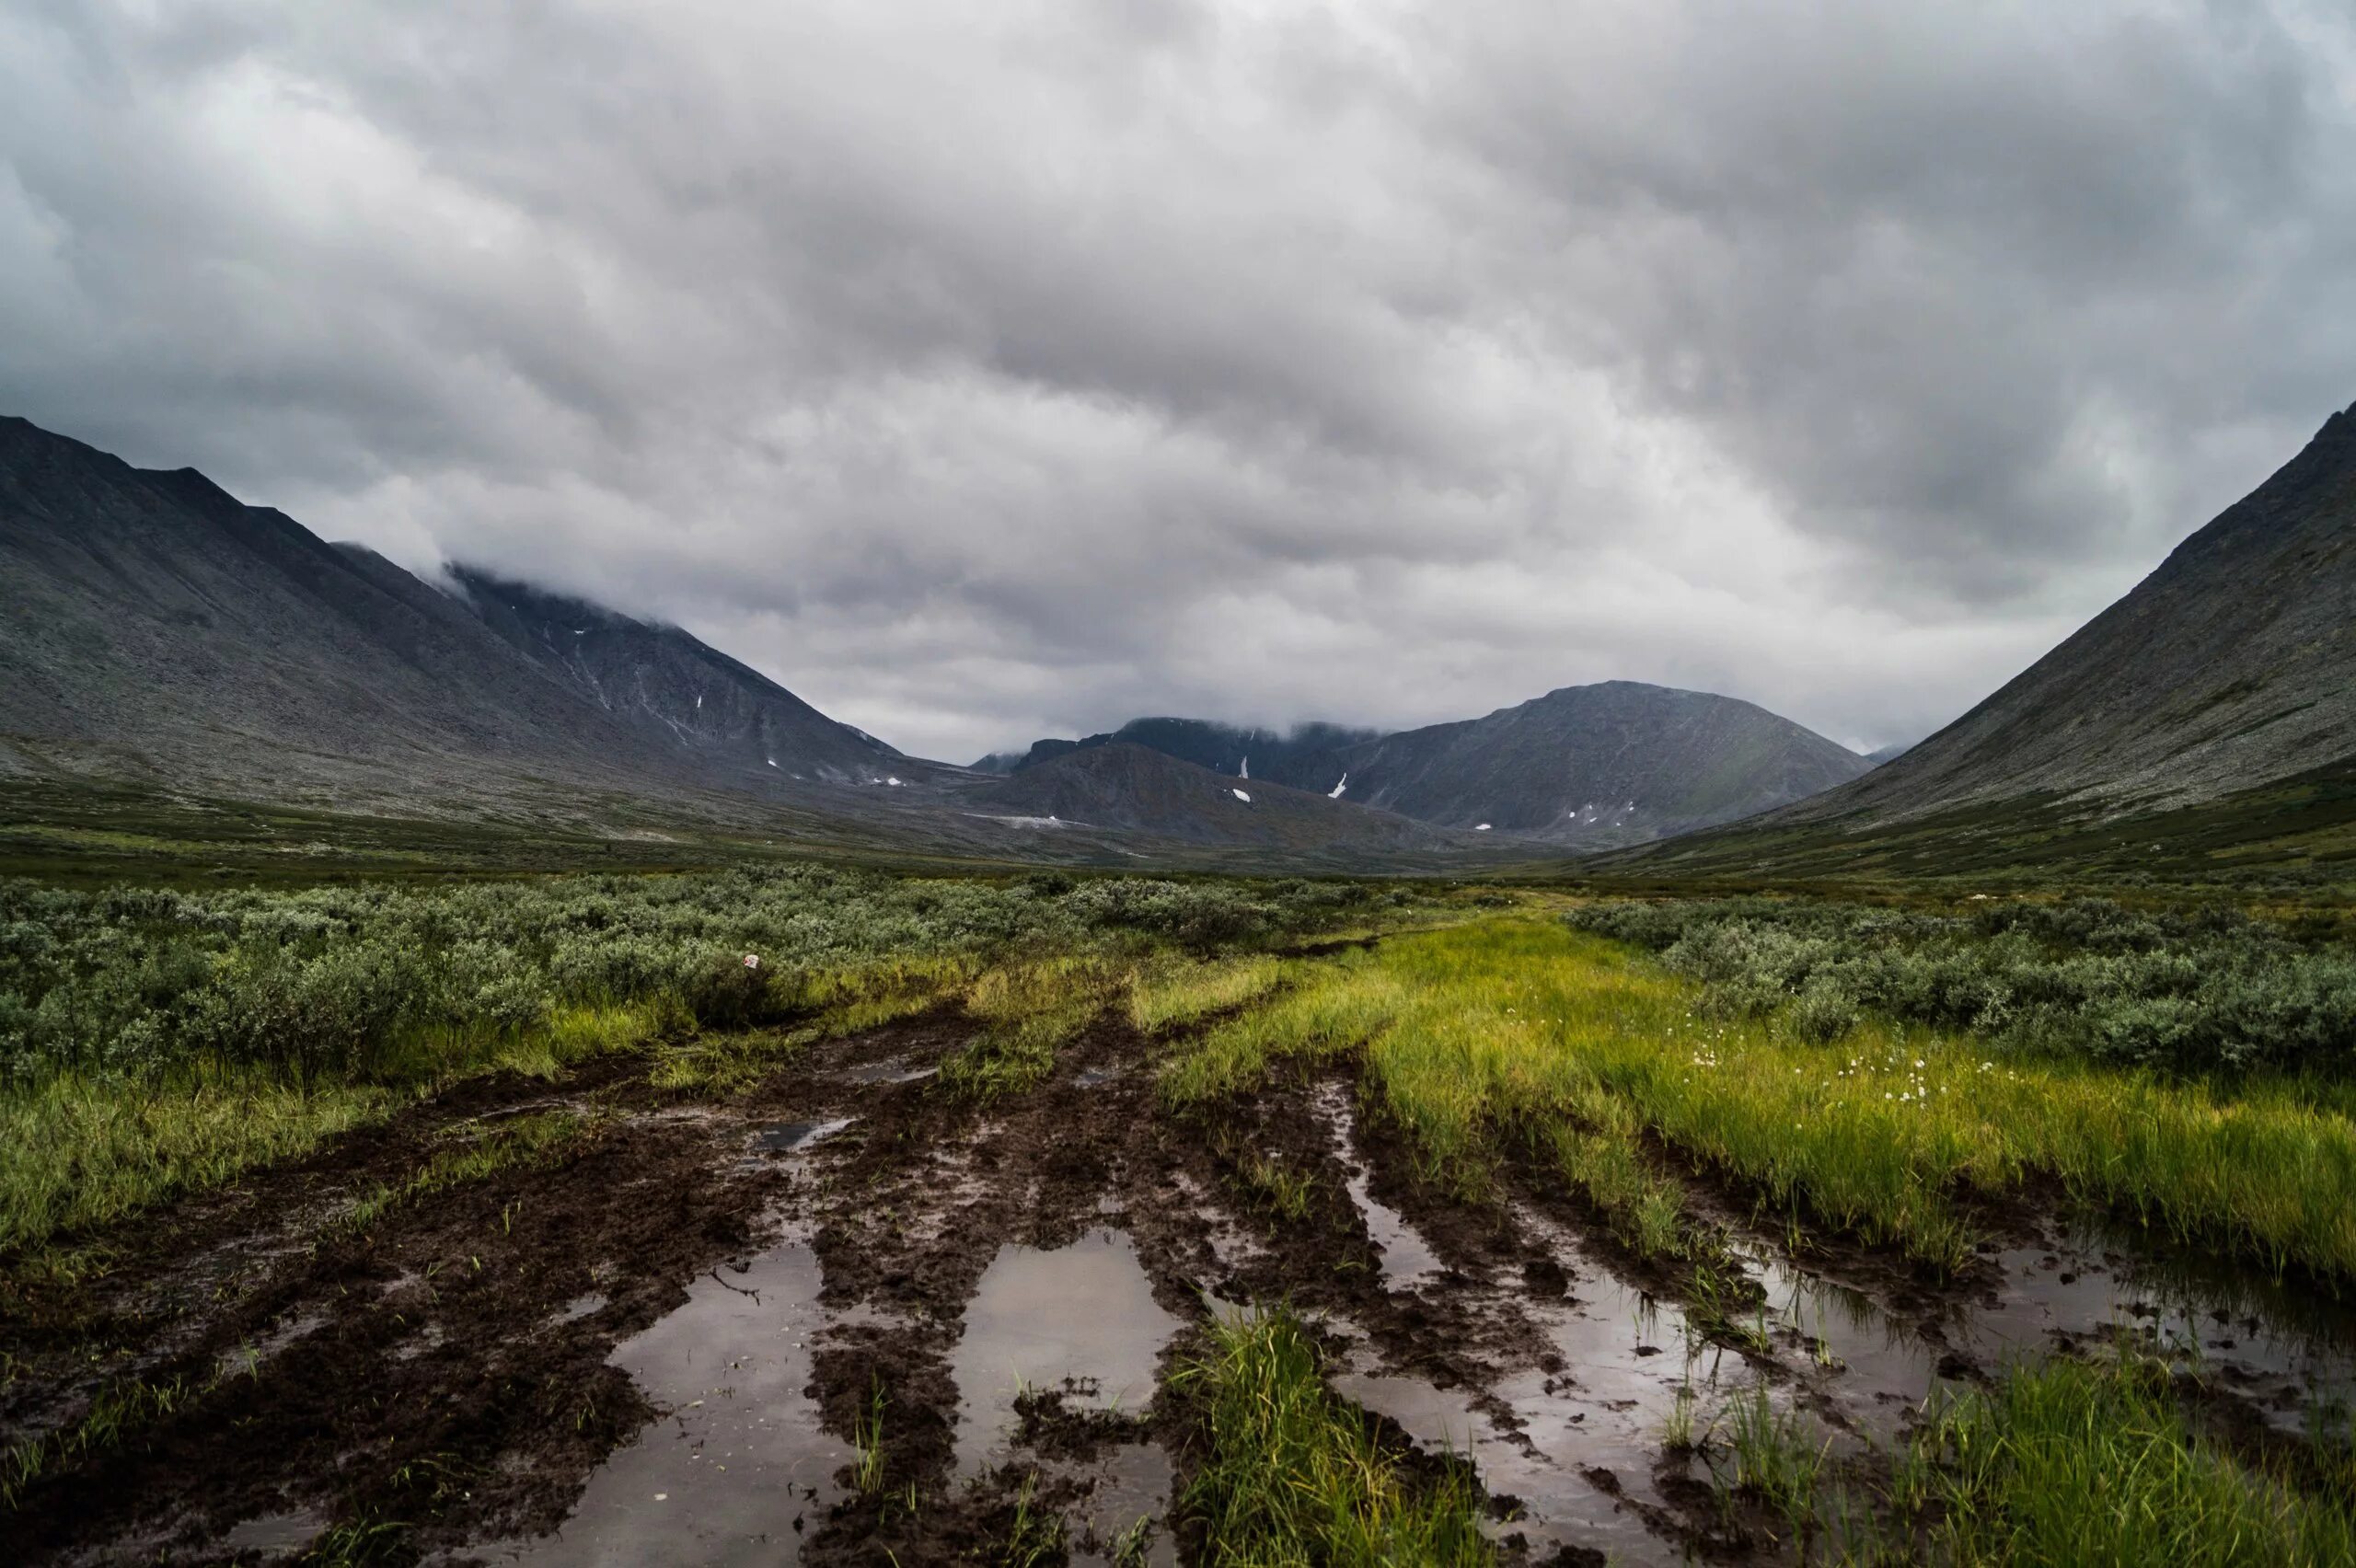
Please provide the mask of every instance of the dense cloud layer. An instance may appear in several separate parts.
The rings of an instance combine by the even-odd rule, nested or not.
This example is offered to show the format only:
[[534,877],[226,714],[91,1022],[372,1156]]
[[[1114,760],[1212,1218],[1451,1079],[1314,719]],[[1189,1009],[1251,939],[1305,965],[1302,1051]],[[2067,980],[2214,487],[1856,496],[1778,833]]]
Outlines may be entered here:
[[676,619],[905,749],[955,757],[1152,711],[1397,724],[1468,715],[1574,682],[1624,675],[1734,693],[1860,745],[1914,737],[2014,674],[2292,451],[2356,390],[2356,27],[2340,3],[1730,6],[1703,0],[1504,6],[859,3],[380,6],[67,1],[0,13],[0,407],[149,464],[196,464],[239,492],[418,565],[459,556]]

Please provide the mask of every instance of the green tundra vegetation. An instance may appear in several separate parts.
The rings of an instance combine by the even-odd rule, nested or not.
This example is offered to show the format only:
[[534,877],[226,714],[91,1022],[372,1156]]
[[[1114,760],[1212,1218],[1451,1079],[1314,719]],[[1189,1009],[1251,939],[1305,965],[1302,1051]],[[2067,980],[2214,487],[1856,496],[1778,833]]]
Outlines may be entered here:
[[502,1068],[546,1075],[605,1051],[647,1046],[658,1085],[722,1090],[775,1063],[807,1032],[856,1031],[960,997],[987,1031],[953,1074],[985,1094],[1019,1087],[1037,1073],[1057,1037],[1085,1023],[1129,964],[1160,954],[1242,950],[1391,917],[1423,901],[1405,892],[1352,882],[1021,878],[911,878],[813,865],[675,875],[572,876],[448,887],[325,886],[294,891],[60,890],[23,881],[0,883],[0,1261],[121,1216],[167,1193],[214,1185],[258,1163],[286,1158],[463,1075]]
[[[2011,908],[1956,918],[1749,903],[1605,905],[1471,919],[1332,956],[1281,960],[1262,1000],[1181,1041],[1161,1066],[1162,1097],[1178,1109],[1250,1094],[1288,1061],[1357,1063],[1362,1095],[1408,1131],[1427,1181],[1478,1203],[1514,1154],[1539,1152],[1637,1254],[1687,1264],[1690,1320],[1739,1345],[1724,1242],[1691,1200],[1680,1167],[1717,1172],[1804,1252],[1825,1231],[1903,1249],[1934,1274],[1961,1272],[1974,1255],[1976,1206],[2051,1191],[2276,1271],[2302,1270],[2336,1293],[2356,1286],[2356,1134],[2342,1106],[2347,953],[2239,916],[2146,918],[2101,905]],[[1722,1484],[1785,1509],[1824,1561],[2082,1563],[2344,1562],[2356,1535],[2356,1478],[2337,1446],[2308,1458],[2334,1479],[2320,1490],[2219,1445],[2179,1409],[2165,1371],[2128,1355],[2022,1368],[1995,1389],[1942,1406],[1894,1463],[1899,1480],[1862,1501],[1825,1461],[1826,1434],[1766,1404],[1721,1412]],[[1850,922],[1892,934],[1887,951],[1840,938]],[[1828,1018],[1825,971],[1844,976],[1843,1007]],[[2308,1031],[2288,1043],[2267,1034],[2276,1018]],[[2052,999],[2074,985],[2091,1021]]]
[[1846,1032],[1867,1015],[1971,1033],[2007,1052],[2048,1053],[2198,1073],[2237,1068],[2310,1069],[2335,1076],[2356,1065],[2356,961],[2335,917],[2284,924],[2216,904],[2181,912],[2137,912],[2103,900],[1966,904],[1961,915],[1831,902],[1752,898],[1588,905],[1571,916],[1574,925],[1659,953],[1666,969],[1703,983],[1711,1011],[1738,1017],[1786,1011],[1798,1032],[1823,1040]]
[[[2017,1203],[2083,1205],[2332,1293],[2356,1288],[2356,1150],[2348,1066],[2356,1040],[2356,963],[2337,927],[2219,910],[2149,914],[2086,901],[1910,909],[1792,900],[1576,901],[1560,894],[1336,882],[930,876],[791,866],[731,871],[261,892],[0,885],[0,1266],[66,1269],[111,1220],[302,1150],[469,1073],[556,1074],[595,1055],[635,1051],[657,1087],[722,1095],[773,1070],[812,1040],[949,1009],[971,1028],[941,1064],[941,1090],[985,1103],[1027,1093],[1091,1026],[1133,1028],[1166,1109],[1184,1122],[1303,1067],[1349,1074],[1369,1113],[1395,1125],[1436,1198],[1479,1206],[1534,1170],[1584,1201],[1610,1239],[1672,1281],[1697,1332],[1739,1349],[1757,1332],[1722,1216],[1730,1195],[1802,1257],[1823,1236],[1895,1250],[1934,1282],[1969,1273],[1989,1213]],[[2323,1437],[2293,1462],[2225,1445],[2186,1412],[2167,1372],[2125,1354],[2038,1365],[1933,1411],[1877,1470],[1827,1460],[1822,1433],[1766,1403],[1713,1412],[1698,1443],[1726,1487],[1778,1507],[1825,1560],[2065,1562],[2347,1562],[2356,1520],[2356,1465]],[[1407,1463],[1326,1382],[1313,1329],[1267,1302],[1200,1335],[1169,1388],[1200,1429],[1180,1510],[1222,1563],[1487,1562],[1477,1491],[1461,1465]],[[553,1159],[597,1129],[567,1113],[531,1118],[356,1202],[346,1225],[476,1176],[473,1163]],[[1311,1199],[1292,1171],[1242,1170],[1267,1212],[1299,1217]]]

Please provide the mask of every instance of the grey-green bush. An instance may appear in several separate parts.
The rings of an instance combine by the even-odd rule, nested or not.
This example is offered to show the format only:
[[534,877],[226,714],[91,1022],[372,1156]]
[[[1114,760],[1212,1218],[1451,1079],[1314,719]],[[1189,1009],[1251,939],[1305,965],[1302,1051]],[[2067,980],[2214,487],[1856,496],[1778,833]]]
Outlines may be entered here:
[[139,1075],[200,1057],[271,1066],[302,1080],[398,1071],[404,1043],[424,1030],[508,1032],[530,1027],[555,1007],[667,998],[701,1024],[745,1028],[781,1017],[804,970],[894,955],[973,954],[1184,943],[1199,946],[1246,945],[1326,928],[1389,894],[1355,883],[1078,878],[1059,872],[1008,881],[923,879],[805,865],[674,876],[579,876],[454,887],[330,886],[294,892],[63,891],[21,882],[0,883],[0,1081],[29,1079],[62,1067]]
[[2356,1066],[2356,953],[2226,907],[2151,916],[2096,899],[2050,904],[1997,903],[1962,916],[1893,910],[1844,903],[1729,899],[1591,905],[1570,914],[1572,925],[1656,951],[1669,967],[1702,981],[1714,1007],[1754,1014],[1785,1009],[1793,1027],[1813,1038],[1831,1039],[1854,1022],[1856,1010],[1980,1033],[2000,1046],[2088,1055],[2192,1073],[2262,1068],[2342,1073]]

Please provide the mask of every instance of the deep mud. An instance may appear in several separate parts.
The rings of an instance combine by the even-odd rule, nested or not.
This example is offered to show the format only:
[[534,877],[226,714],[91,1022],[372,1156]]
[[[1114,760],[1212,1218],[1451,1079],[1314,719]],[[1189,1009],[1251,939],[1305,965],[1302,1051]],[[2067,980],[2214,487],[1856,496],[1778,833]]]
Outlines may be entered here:
[[[1385,1420],[1395,1443],[1473,1464],[1509,1561],[1666,1562],[1783,1556],[1772,1528],[1712,1490],[1712,1448],[1664,1446],[1683,1408],[1703,1437],[1730,1401],[1755,1389],[1813,1413],[1850,1454],[1900,1438],[1930,1390],[2121,1331],[2200,1355],[2220,1420],[2257,1434],[2292,1430],[2319,1399],[2356,1391],[2347,1312],[2163,1260],[2135,1239],[2023,1216],[1960,1286],[1935,1289],[1888,1257],[1825,1243],[1797,1264],[1716,1187],[1757,1289],[1736,1332],[1697,1330],[1674,1276],[1623,1256],[1542,1171],[1507,1164],[1483,1202],[1452,1201],[1418,1182],[1411,1150],[1341,1071],[1282,1078],[1251,1099],[1180,1116],[1157,1104],[1149,1043],[1109,1018],[1064,1049],[1047,1083],[986,1106],[955,1099],[933,1070],[972,1031],[940,1014],[806,1050],[745,1093],[716,1102],[653,1091],[638,1059],[610,1058],[558,1083],[485,1079],[108,1242],[113,1262],[84,1284],[19,1285],[0,1319],[0,1436],[11,1442],[72,1429],[98,1392],[134,1378],[180,1392],[121,1437],[37,1475],[4,1524],[17,1561],[254,1562],[297,1556],[333,1531],[383,1562],[918,1563],[1001,1560],[1019,1545],[1049,1561],[1174,1562],[1193,1556],[1179,1507],[1198,1435],[1163,1384],[1214,1314],[1284,1300],[1310,1316],[1331,1353],[1334,1388]],[[570,1111],[583,1131],[549,1161],[413,1199],[354,1231],[335,1223],[341,1207],[507,1117]]]

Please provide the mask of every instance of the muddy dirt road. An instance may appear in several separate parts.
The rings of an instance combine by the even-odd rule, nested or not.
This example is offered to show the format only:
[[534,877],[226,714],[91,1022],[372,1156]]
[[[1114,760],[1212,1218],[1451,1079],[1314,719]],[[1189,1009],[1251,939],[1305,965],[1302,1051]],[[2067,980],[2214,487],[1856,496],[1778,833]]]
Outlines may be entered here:
[[[540,1564],[1194,1562],[1182,1496],[1200,1436],[1184,1395],[1162,1387],[1213,1315],[1288,1301],[1319,1327],[1335,1390],[1384,1419],[1400,1447],[1474,1468],[1508,1562],[1770,1561],[1790,1554],[1773,1522],[1715,1484],[1711,1451],[1664,1443],[1684,1409],[1701,1428],[1750,1389],[1810,1412],[1854,1455],[1899,1435],[1930,1389],[2115,1327],[2201,1345],[2253,1430],[2293,1427],[2318,1395],[2356,1388],[2345,1316],[2141,1261],[2100,1237],[2065,1235],[2018,1216],[1972,1279],[1934,1291],[1880,1257],[1812,1248],[1803,1269],[1721,1193],[1758,1294],[1703,1333],[1668,1280],[1619,1256],[1543,1174],[1513,1167],[1492,1199],[1456,1204],[1420,1187],[1403,1136],[1365,1113],[1347,1071],[1283,1078],[1255,1097],[1179,1116],[1156,1101],[1153,1043],[1110,1018],[1065,1048],[1045,1085],[987,1105],[956,1099],[933,1070],[973,1030],[951,1012],[809,1047],[742,1095],[718,1101],[653,1090],[638,1057],[616,1055],[560,1081],[476,1080],[297,1164],[156,1216],[87,1278],[19,1282],[0,1318],[0,1434],[21,1447],[7,1555],[24,1562],[484,1562]],[[563,1130],[536,1157],[423,1191],[415,1173],[525,1121]],[[1288,1216],[1269,1194],[1272,1170],[1299,1196]],[[406,1193],[353,1222],[354,1204],[377,1192]]]

